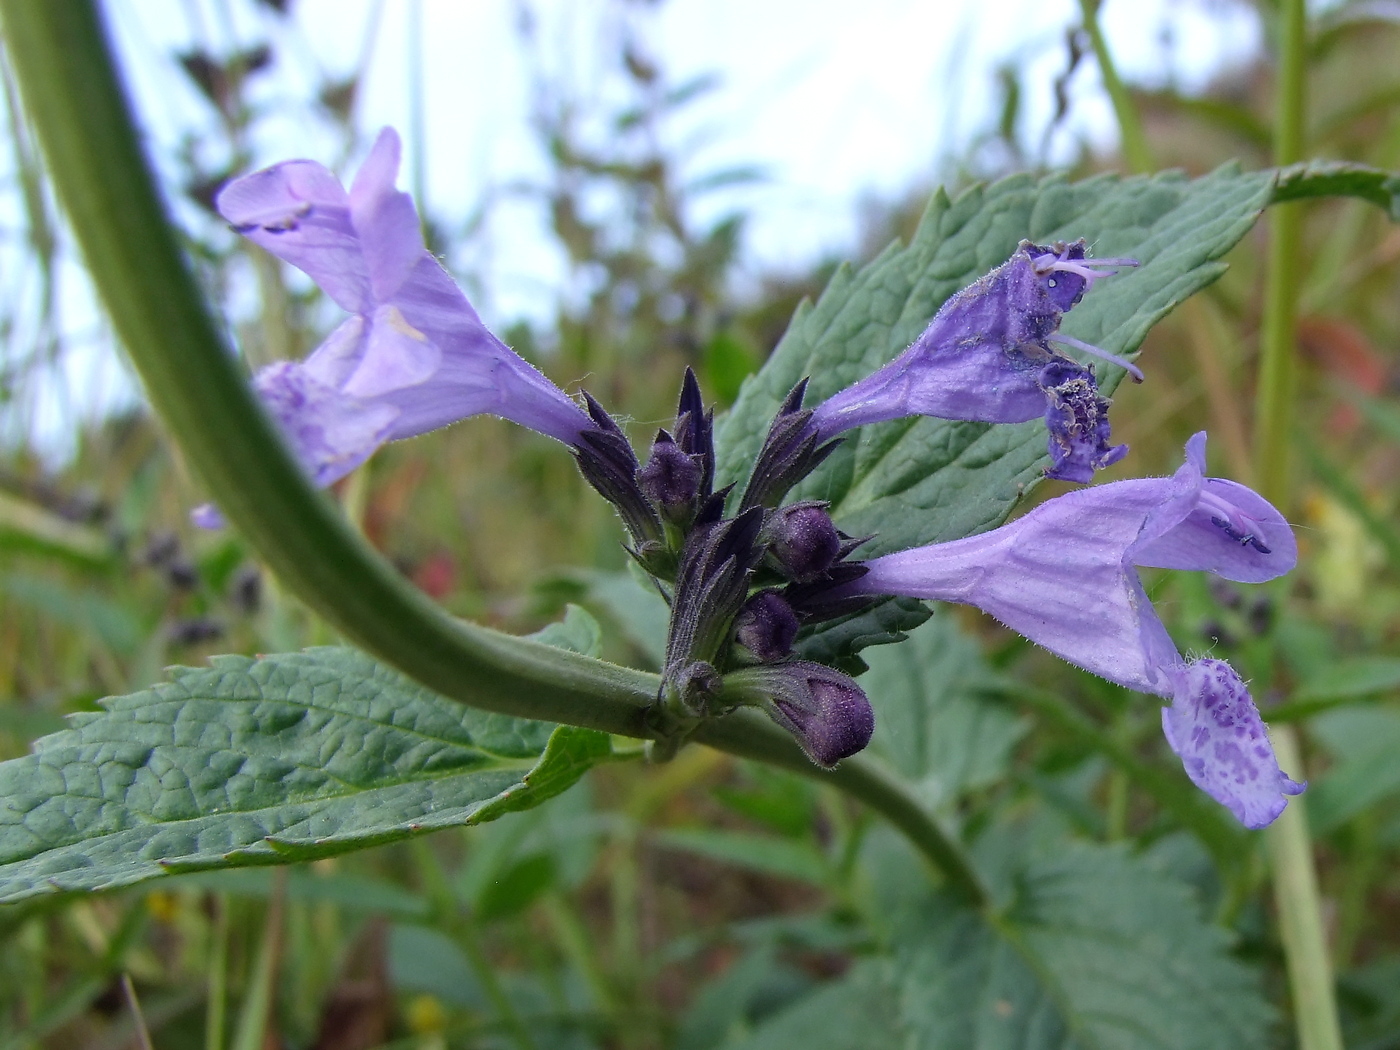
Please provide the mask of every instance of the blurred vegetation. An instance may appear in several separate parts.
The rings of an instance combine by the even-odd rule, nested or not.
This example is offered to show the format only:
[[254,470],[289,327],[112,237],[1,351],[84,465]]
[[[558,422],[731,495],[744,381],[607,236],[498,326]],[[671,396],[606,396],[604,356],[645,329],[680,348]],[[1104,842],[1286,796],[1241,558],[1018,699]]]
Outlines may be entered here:
[[[721,1047],[888,939],[892,845],[849,802],[792,776],[692,748],[664,768],[604,767],[549,807],[480,827],[292,869],[175,877],[155,889],[0,910],[0,1048],[136,1046],[135,1018],[119,978],[128,973],[155,1046],[242,1050],[270,1047]],[[1298,428],[1300,570],[1288,597],[1166,575],[1149,590],[1183,648],[1230,657],[1247,675],[1266,634],[1284,640],[1290,717],[1304,732],[1323,888],[1349,1046],[1400,1047],[1400,596],[1400,361],[1400,233],[1362,203],[1309,207],[1299,336],[1307,360]],[[212,652],[272,652],[330,641],[327,631],[268,580],[234,534],[196,534],[184,515],[199,494],[152,419],[136,409],[85,426],[62,465],[13,440],[0,457],[0,753],[9,758],[100,697],[151,683],[167,663],[197,663]],[[626,34],[611,61],[617,104],[593,109],[539,71],[533,127],[550,165],[547,180],[506,189],[545,204],[575,292],[560,300],[551,323],[512,325],[505,338],[566,388],[580,382],[633,420],[637,443],[672,415],[677,376],[690,363],[721,409],[776,342],[798,301],[821,291],[833,263],[738,284],[744,215],[698,225],[694,205],[704,194],[762,174],[744,167],[688,179],[691,166],[662,146],[666,123],[720,85],[711,77],[675,83],[638,35]],[[658,626],[637,618],[614,519],[552,443],[496,420],[480,419],[386,450],[338,493],[368,535],[418,586],[458,614],[530,631],[578,601],[606,624],[611,658],[648,665]],[[1156,705],[1065,667],[964,609],[938,620],[977,640],[987,673],[1013,670],[1025,687],[985,701],[1002,719],[1001,743],[938,802],[968,828],[1035,813],[1088,840],[1121,841],[1187,881],[1282,1000],[1285,981],[1260,854],[1228,885],[1203,847],[1109,761],[1115,753],[1179,779],[1180,769],[1158,738]],[[1266,231],[1261,225],[1231,256],[1226,276],[1154,330],[1143,352],[1149,383],[1119,391],[1114,432],[1135,449],[1115,477],[1170,471],[1188,434],[1208,427],[1215,471],[1248,482],[1251,391]],[[257,300],[234,324],[249,365],[306,352],[326,332],[328,313],[312,288],[226,234],[208,211],[215,188],[249,163],[248,139],[261,116],[246,90],[271,63],[299,60],[269,43],[247,48],[212,39],[170,61],[204,102],[218,134],[187,141],[180,191],[191,210],[190,247],[217,302]],[[1309,154],[1400,168],[1400,25],[1377,4],[1333,6],[1311,34]],[[0,305],[0,392],[8,412],[33,413],[36,397],[63,399],[52,363],[72,352],[57,320],[62,230],[7,79],[10,229],[27,262]],[[1200,173],[1229,162],[1268,165],[1272,60],[1267,53],[1189,97],[1170,90],[1134,91],[1157,165]],[[970,151],[899,200],[868,202],[857,259],[910,232],[936,179],[955,186],[1036,166],[1046,139],[1025,121],[1020,64],[998,74],[1006,105]],[[320,83],[303,116],[339,139],[342,162],[357,153],[360,72]],[[451,265],[477,225],[453,228],[428,215],[432,243]],[[1062,45],[1066,70],[1086,77],[1093,51],[1073,32]],[[1121,167],[1084,149],[1071,175]],[[261,0],[266,24],[297,17],[294,5]]]

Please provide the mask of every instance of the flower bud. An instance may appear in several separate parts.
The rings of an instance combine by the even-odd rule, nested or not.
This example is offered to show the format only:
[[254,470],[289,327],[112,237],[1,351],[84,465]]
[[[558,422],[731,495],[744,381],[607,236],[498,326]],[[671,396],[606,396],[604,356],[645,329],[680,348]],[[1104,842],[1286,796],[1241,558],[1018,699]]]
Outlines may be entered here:
[[702,470],[696,459],[681,449],[667,432],[663,430],[658,432],[646,464],[637,474],[637,480],[644,494],[669,518],[677,520],[687,517],[692,509],[700,489]]
[[805,661],[791,663],[762,665],[735,672],[725,677],[725,697],[741,703],[758,704],[780,726],[793,734],[804,751],[816,764],[829,768],[860,751],[869,743],[874,727],[873,711],[864,693],[851,678],[829,667]]
[[773,512],[765,525],[763,538],[773,559],[787,576],[801,582],[812,580],[830,568],[841,551],[841,539],[826,510],[826,505],[819,502],[800,502]]
[[799,626],[798,618],[789,603],[774,591],[762,591],[751,598],[740,611],[735,621],[735,640],[760,661],[767,662],[777,660],[790,654]]

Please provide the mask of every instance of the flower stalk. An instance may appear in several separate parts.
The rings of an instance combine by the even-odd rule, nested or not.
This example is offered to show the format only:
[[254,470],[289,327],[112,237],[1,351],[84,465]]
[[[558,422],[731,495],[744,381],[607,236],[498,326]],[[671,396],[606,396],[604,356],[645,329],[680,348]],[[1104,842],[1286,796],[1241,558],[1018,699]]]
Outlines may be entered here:
[[[1301,239],[1300,203],[1278,205],[1270,212],[1270,235],[1255,412],[1254,448],[1255,476],[1262,492],[1287,512],[1291,501],[1291,450],[1297,388],[1296,309]],[[1325,938],[1318,885],[1305,805],[1294,805],[1268,832],[1275,894],[1292,995],[1294,1019],[1300,1050],[1341,1050],[1342,1044],[1329,949]],[[1279,8],[1278,75],[1274,129],[1275,164],[1285,166],[1302,160],[1305,128],[1306,8],[1304,0],[1284,0]],[[1284,725],[1275,731],[1274,746],[1301,773],[1301,756],[1294,727]]]

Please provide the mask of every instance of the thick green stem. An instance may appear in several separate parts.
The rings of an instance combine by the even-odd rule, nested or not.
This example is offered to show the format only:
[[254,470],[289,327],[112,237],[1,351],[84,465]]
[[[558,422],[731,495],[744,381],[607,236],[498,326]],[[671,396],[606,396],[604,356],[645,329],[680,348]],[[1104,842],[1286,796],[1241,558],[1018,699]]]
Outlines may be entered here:
[[[1296,319],[1301,236],[1300,203],[1277,205],[1270,213],[1270,234],[1254,435],[1255,480],[1264,495],[1287,513],[1292,499],[1290,459],[1297,384]],[[1292,994],[1295,1023],[1301,1050],[1342,1050],[1330,959],[1321,916],[1320,900],[1304,800],[1296,797],[1268,831],[1275,893]],[[1281,168],[1302,160],[1304,145],[1306,53],[1306,12],[1304,0],[1283,0],[1281,5],[1275,126],[1275,163]],[[1301,780],[1303,774],[1301,755],[1292,726],[1277,726],[1272,735],[1282,769]]]
[[[1294,1016],[1300,1050],[1343,1050],[1331,966],[1319,901],[1319,894],[1303,796],[1291,800],[1286,810],[1266,832],[1273,865],[1273,879],[1281,937],[1287,961]],[[1285,725],[1273,727],[1270,735],[1282,769],[1301,776],[1302,760],[1293,726]]]
[[[1291,432],[1296,398],[1297,377],[1295,325],[1301,223],[1300,204],[1277,204],[1269,213],[1270,233],[1254,433],[1256,481],[1263,494],[1287,512],[1290,483]],[[1275,127],[1275,164],[1281,168],[1302,160],[1305,115],[1306,29],[1304,0],[1286,0],[1282,3]]]
[[1113,106],[1119,126],[1123,158],[1132,172],[1142,174],[1151,173],[1155,167],[1150,147],[1136,110],[1125,86],[1120,78],[1098,21],[1098,13],[1102,0],[1080,0],[1082,25],[1091,42],[1104,86]]
[[[657,677],[493,631],[452,618],[408,583],[361,539],[328,499],[311,487],[252,394],[184,259],[149,171],[93,0],[0,0],[6,46],[57,191],[99,294],[157,412],[221,507],[285,585],[353,642],[448,697],[485,710],[588,727],[639,738],[655,736],[645,716],[659,685]],[[762,718],[739,714],[702,727],[694,739],[731,753],[776,764],[836,784],[891,820],[972,902],[985,903],[987,896],[957,841],[898,783],[867,761],[849,760],[833,773],[816,769],[786,733]]]

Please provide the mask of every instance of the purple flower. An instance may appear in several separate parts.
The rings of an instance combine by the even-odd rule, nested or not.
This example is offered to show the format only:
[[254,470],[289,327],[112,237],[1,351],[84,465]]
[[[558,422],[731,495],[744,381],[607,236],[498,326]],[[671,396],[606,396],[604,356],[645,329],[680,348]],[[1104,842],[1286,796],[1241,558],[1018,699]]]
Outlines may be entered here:
[[1272,505],[1244,485],[1204,476],[1205,433],[1196,434],[1187,444],[1185,463],[1173,477],[1128,480],[1080,490],[1046,502],[1014,522],[979,536],[904,551],[866,561],[867,575],[841,587],[841,594],[891,594],[972,604],[1071,663],[1126,687],[1172,698],[1162,715],[1167,738],[1192,780],[1250,828],[1266,826],[1284,809],[1285,797],[1304,790],[1279,769],[1259,714],[1243,682],[1228,664],[1215,659],[1184,661],[1153,609],[1136,571],[1141,566],[1207,571],[1236,582],[1259,583],[1288,572],[1296,563],[1296,544],[1289,525]]
[[475,414],[494,413],[571,445],[592,424],[568,396],[486,329],[465,296],[425,246],[411,197],[395,189],[401,145],[393,128],[381,131],[348,193],[330,171],[314,161],[288,161],[234,180],[218,195],[217,208],[237,232],[309,275],[338,305],[352,314],[303,362],[278,362],[259,371],[253,383],[315,483],[325,486],[349,473],[385,442],[419,435]]
[[1140,381],[1143,374],[1129,362],[1057,332],[1063,314],[1073,308],[1097,280],[1117,272],[1109,267],[1137,265],[1128,259],[1087,260],[1084,240],[1071,243],[1043,247],[1024,240],[1008,261],[947,300],[919,338],[894,361],[816,406],[812,419],[821,442],[856,426],[915,415],[981,422],[1022,422],[1043,416],[1049,428],[1052,463],[1046,476],[1081,482],[1091,480],[1094,471],[1120,460],[1128,448],[1109,445],[1108,400],[1099,394],[1093,369],[1075,361],[1050,345],[1058,342],[1116,363]]

